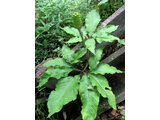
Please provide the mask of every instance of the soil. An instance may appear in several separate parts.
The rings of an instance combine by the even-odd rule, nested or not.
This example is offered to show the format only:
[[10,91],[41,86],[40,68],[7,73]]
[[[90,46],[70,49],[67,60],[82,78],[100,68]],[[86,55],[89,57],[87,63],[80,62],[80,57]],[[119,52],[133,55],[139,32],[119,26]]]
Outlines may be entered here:
[[123,45],[117,46],[118,41],[114,41],[111,45],[107,45],[104,49],[105,57],[106,57],[118,50],[122,47],[125,45]]
[[[109,109],[109,110],[105,112],[100,115],[97,116],[95,120],[125,120],[125,101],[122,102],[117,105],[117,110]],[[58,119],[56,118],[53,119],[55,120],[64,120],[64,116],[60,111],[59,118]],[[66,120],[75,120],[70,118],[69,118]],[[41,120],[39,119],[34,119],[37,120]],[[68,114],[67,116],[69,117]],[[73,113],[72,111],[71,113]]]
[[105,112],[102,114],[98,116],[97,116],[95,120],[125,120],[124,116],[125,118],[125,101],[121,102],[121,103],[117,105],[117,110],[115,110],[111,109],[106,112]]

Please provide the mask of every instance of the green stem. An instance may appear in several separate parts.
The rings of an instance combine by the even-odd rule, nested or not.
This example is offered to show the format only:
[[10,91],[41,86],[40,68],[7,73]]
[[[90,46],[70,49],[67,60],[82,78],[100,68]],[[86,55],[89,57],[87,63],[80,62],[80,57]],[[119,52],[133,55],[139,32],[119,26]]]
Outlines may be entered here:
[[83,38],[83,35],[81,31],[81,28],[78,28],[78,30],[80,34],[83,44],[83,46],[85,46],[85,42]]
[[[80,28],[78,30],[80,34],[83,44],[83,47],[85,47],[85,40],[83,39],[83,35]],[[87,49],[87,60],[89,60],[89,51]]]
[[76,68],[72,67],[75,71],[81,72],[81,70]]
[[82,69],[82,73],[86,70],[88,66],[88,62],[87,62],[83,70]]
[[[80,34],[83,44],[83,47],[85,47],[85,40],[83,39],[83,35],[80,28],[78,30]],[[82,73],[86,70],[88,66],[88,62],[87,62],[85,66],[81,73]],[[89,52],[87,48],[87,56],[86,54],[87,58],[87,61],[89,60]]]

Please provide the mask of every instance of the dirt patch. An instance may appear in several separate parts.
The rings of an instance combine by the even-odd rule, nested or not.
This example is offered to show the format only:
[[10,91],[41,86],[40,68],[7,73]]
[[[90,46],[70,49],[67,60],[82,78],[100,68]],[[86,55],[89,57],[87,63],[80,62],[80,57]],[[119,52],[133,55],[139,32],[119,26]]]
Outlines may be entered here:
[[125,101],[122,102],[117,105],[117,110],[115,110],[111,109],[106,112],[105,112],[102,114],[98,116],[97,116],[95,120],[125,120]]

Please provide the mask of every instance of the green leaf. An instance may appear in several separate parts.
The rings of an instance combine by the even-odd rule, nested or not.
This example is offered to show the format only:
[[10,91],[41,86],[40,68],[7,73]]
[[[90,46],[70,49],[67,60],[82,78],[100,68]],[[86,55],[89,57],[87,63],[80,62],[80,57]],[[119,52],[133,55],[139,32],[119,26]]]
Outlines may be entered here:
[[72,38],[68,41],[65,43],[74,43],[81,42],[83,40],[79,37],[76,37]]
[[104,37],[105,35],[105,38],[108,34],[105,30],[104,28],[100,28],[100,26],[94,34],[93,33],[93,38],[100,37]]
[[109,34],[105,32],[105,30],[101,28],[98,28],[97,32],[93,34],[93,38],[97,40],[96,41],[99,43],[103,43],[101,42],[105,41],[105,39],[107,39]]
[[78,84],[80,77],[78,76],[74,76],[76,77],[69,77],[63,78],[58,81],[56,85],[56,89],[52,91],[48,99],[48,103],[47,104],[49,112],[48,118],[49,117],[55,113],[59,112],[62,108],[62,107],[70,102],[75,100],[77,98],[78,90]]
[[95,55],[91,56],[89,59],[89,69],[92,70],[96,68],[99,63],[100,60],[102,55],[103,50],[104,49],[100,48],[96,50]]
[[108,101],[109,105],[114,109],[116,110],[117,109],[116,106],[116,100],[115,96],[111,90],[106,90]]
[[80,61],[78,60],[82,57],[87,53],[87,49],[85,48],[80,48],[74,55],[74,60],[75,58],[74,64],[75,62],[76,61]]
[[93,39],[89,39],[85,41],[86,48],[90,50],[88,51],[91,51],[94,55],[95,53],[95,40]]
[[67,63],[66,63],[64,59],[60,58],[56,58],[52,60],[50,60],[46,62],[41,66],[45,67],[72,67]]
[[62,28],[62,29],[69,34],[73,35],[74,36],[80,36],[78,30],[78,29],[71,27],[66,27]]
[[47,48],[48,44],[47,40],[44,40],[43,43],[44,47]]
[[48,73],[46,74],[51,75],[49,76],[57,79],[59,79],[63,77],[67,77],[70,72],[74,70],[71,68],[63,67],[61,68],[52,68],[48,69],[45,73]]
[[[116,109],[116,103],[115,96],[111,90],[111,87],[109,85],[107,80],[104,76],[100,75],[88,74],[88,75],[90,78],[90,80],[93,86],[95,86],[100,94],[105,98],[108,98],[108,102],[110,106],[114,109]],[[106,89],[107,88],[109,89]]]
[[109,1],[107,0],[103,0],[99,2],[98,5],[99,6]]
[[92,10],[92,11],[88,13],[85,20],[85,24],[87,32],[89,32],[89,35],[92,35],[95,30],[96,30],[97,26],[99,23],[101,19],[100,20],[100,15],[99,14],[96,10]]
[[121,40],[117,37],[104,32],[103,33],[99,34],[101,33],[96,34],[98,33],[95,34],[96,37],[95,37],[98,43],[102,43],[103,41],[112,43],[113,41],[118,40],[118,41]]
[[122,39],[123,40],[118,40],[118,44],[117,42],[118,46],[121,45],[125,45],[125,41]]
[[111,89],[111,87],[109,85],[107,80],[104,76],[100,75],[88,74],[88,75],[90,78],[90,80],[93,86],[95,86],[100,94],[105,98],[107,97],[106,89],[107,87],[110,91]]
[[99,101],[100,96],[99,96],[98,92],[94,89],[90,89],[91,85],[91,84],[86,74],[84,75],[83,75],[80,83],[79,92],[82,103],[82,108],[81,112],[83,120],[94,120],[96,118],[97,112]]
[[105,32],[110,33],[111,33],[117,30],[118,28],[118,24],[117,26],[115,25],[108,25],[104,28]]
[[122,73],[123,73],[123,72],[114,67],[107,64],[100,64],[97,68],[92,71],[91,72],[91,73],[105,75],[103,74],[107,74],[105,73],[109,74]]
[[44,72],[41,76],[40,80],[39,81],[39,85],[35,88],[40,88],[41,87],[48,82],[49,77],[50,79],[50,75],[48,75],[48,74]]
[[102,43],[103,41],[112,43],[114,40],[118,40],[118,42],[121,42],[119,38],[110,34],[111,32],[115,31],[118,27],[119,26],[109,25],[108,27],[102,28],[98,28],[97,32],[93,34],[93,38],[95,38],[96,39],[98,43]]
[[64,45],[63,44],[62,51],[62,55],[64,59],[68,62],[72,64],[74,60],[73,55],[74,57],[74,50],[71,50],[68,46]]
[[53,77],[54,78],[59,79],[63,77],[67,77],[70,72],[74,70],[68,67],[62,67],[60,68],[51,68],[44,72],[41,76],[40,80],[39,81],[39,85],[36,87],[39,88],[41,87],[48,82],[49,78]]

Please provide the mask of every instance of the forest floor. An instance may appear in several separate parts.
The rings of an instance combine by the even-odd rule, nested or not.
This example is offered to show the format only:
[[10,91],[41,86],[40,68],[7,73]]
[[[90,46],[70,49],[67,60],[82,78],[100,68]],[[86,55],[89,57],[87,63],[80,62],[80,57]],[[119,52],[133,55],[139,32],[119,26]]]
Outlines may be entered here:
[[95,120],[125,120],[125,101],[122,102],[117,105],[117,110],[115,110],[111,109],[105,112],[98,116],[97,116]]

